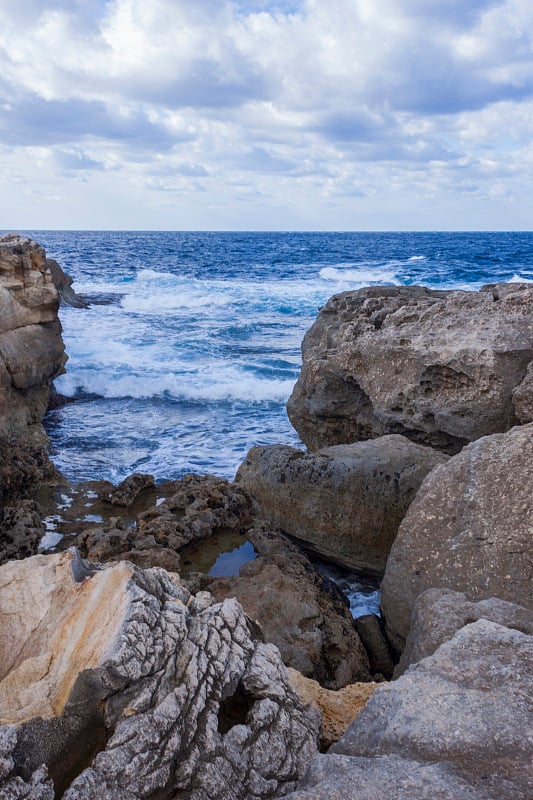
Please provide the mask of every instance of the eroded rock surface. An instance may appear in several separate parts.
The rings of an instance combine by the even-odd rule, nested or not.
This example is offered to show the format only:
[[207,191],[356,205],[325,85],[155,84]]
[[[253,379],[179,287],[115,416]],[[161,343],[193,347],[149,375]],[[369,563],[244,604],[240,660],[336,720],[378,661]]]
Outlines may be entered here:
[[[77,546],[83,558],[99,562],[127,559],[144,568],[158,566],[173,571],[178,571],[180,566],[180,553],[188,546],[220,533],[235,531],[244,532],[253,522],[252,500],[239,488],[223,479],[208,475],[187,475],[166,485],[164,502],[138,514],[134,525],[127,525],[122,517],[111,517],[103,526],[94,526],[73,537],[66,537],[61,547]],[[100,492],[101,496],[116,498],[126,505],[140,486],[143,492],[150,490],[151,476],[145,476],[140,481],[131,476],[115,489],[111,485]],[[123,513],[118,504],[117,511]]]
[[412,667],[396,681],[378,688],[342,738],[324,755],[316,758],[297,792],[287,795],[286,800],[372,800],[381,796],[398,800],[529,800],[532,790],[531,757],[533,742],[529,723],[533,650],[533,637],[485,620],[479,620],[463,628],[433,654]]
[[515,629],[533,636],[533,612],[523,606],[495,598],[473,602],[469,601],[465,594],[446,589],[428,589],[417,598],[413,611],[410,628],[404,651],[394,673],[396,678],[402,674],[409,666],[434,653],[440,645],[452,638],[456,631],[479,619],[485,619],[506,627]]
[[300,550],[277,532],[259,526],[247,535],[259,553],[257,558],[241,567],[237,577],[210,579],[207,584],[210,592],[219,600],[236,596],[249,617],[260,623],[265,639],[278,647],[285,664],[318,681],[329,688],[337,689],[357,681],[371,681],[368,656],[357,632],[349,610],[348,602],[335,586],[324,579]]
[[51,381],[63,372],[66,359],[61,333],[61,326],[57,316],[59,297],[50,272],[47,268],[44,248],[32,241],[16,234],[0,237],[0,435],[10,436],[26,433],[29,427],[40,423],[47,407]]
[[389,637],[399,652],[403,649],[415,600],[427,588],[447,588],[464,593],[473,601],[494,597],[531,607],[533,570],[531,551],[533,528],[533,424],[516,427],[509,432],[479,439],[428,475],[402,522],[389,557],[382,586],[382,609]]
[[292,423],[309,449],[372,438],[389,433],[400,433],[417,442],[436,447],[453,454],[470,441],[489,434],[506,431],[521,420],[527,420],[530,403],[521,393],[530,391],[531,381],[513,396],[513,391],[521,385],[533,356],[533,286],[526,284],[504,284],[485,287],[479,292],[457,291],[435,291],[419,287],[372,287],[337,295],[329,300],[302,341],[303,368],[287,407]]
[[251,800],[280,796],[283,786],[292,789],[316,750],[317,715],[304,710],[291,688],[276,647],[255,641],[239,604],[234,599],[214,604],[208,592],[192,596],[177,579],[158,569],[142,571],[127,563],[99,569],[83,561],[74,550],[55,556],[39,556],[20,562],[10,562],[0,569],[0,609],[7,622],[0,631],[0,741],[4,746],[0,762],[4,790],[16,782],[47,787],[41,765],[46,765],[56,790],[69,800],[132,800],[179,796],[193,800]]
[[372,682],[362,682],[349,685],[335,691],[322,687],[318,682],[304,676],[296,670],[288,668],[290,682],[304,705],[310,704],[320,711],[322,719],[319,742],[322,750],[326,750],[344,734],[347,728],[360,712],[379,684]]
[[325,448],[316,453],[308,453],[283,445],[252,448],[237,474],[236,482],[255,498],[265,516],[282,529],[322,555],[345,566],[382,572],[399,525],[424,478],[433,468],[447,460],[445,455],[413,443],[403,436],[384,436],[378,440]]

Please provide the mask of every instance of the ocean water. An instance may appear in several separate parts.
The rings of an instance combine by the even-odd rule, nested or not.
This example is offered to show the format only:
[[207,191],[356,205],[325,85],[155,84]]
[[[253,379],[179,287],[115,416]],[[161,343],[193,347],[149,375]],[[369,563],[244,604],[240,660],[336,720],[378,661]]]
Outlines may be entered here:
[[369,285],[424,285],[434,288],[475,288],[492,281],[533,281],[533,233],[232,233],[24,231],[41,243],[74,279],[74,288],[92,303],[88,310],[62,307],[60,313],[69,360],[66,374],[55,381],[58,392],[76,397],[78,401],[48,414],[45,423],[51,440],[53,460],[66,477],[74,481],[100,479],[119,481],[134,470],[153,473],[157,480],[179,477],[188,472],[208,472],[232,478],[251,445],[281,442],[296,445],[300,443],[286,416],[285,404],[300,370],[300,342],[321,307],[332,294]]

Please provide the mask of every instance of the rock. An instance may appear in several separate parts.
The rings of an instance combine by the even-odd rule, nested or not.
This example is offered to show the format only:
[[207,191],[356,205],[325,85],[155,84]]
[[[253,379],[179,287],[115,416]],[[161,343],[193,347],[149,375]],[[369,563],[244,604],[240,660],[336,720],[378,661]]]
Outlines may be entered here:
[[513,398],[516,414],[520,422],[524,424],[533,421],[533,361],[529,366],[526,375],[522,381],[513,392]]
[[81,296],[76,293],[72,287],[73,279],[63,271],[61,267],[55,259],[47,258],[46,263],[47,268],[50,272],[55,286],[59,294],[61,302],[67,305],[77,308],[89,308],[89,304]]
[[190,800],[268,798],[292,789],[316,751],[317,715],[303,708],[292,689],[276,648],[254,639],[244,614],[235,599],[215,604],[207,592],[192,596],[176,577],[158,569],[143,571],[125,562],[104,569],[83,561],[74,550],[59,555],[35,557],[0,567],[0,609],[6,621],[0,630],[0,728],[2,788],[38,780],[39,792],[46,782],[45,764],[57,795],[67,800],[129,800],[184,796]]
[[471,602],[492,597],[530,606],[532,577],[531,538],[533,527],[533,423],[506,432],[480,439],[428,475],[404,519],[390,553],[382,586],[382,612],[385,618],[387,635],[399,652],[403,649],[415,600],[427,588],[446,588],[465,593]]
[[496,432],[504,432],[517,423],[524,405],[519,390],[516,409],[513,391],[521,385],[533,355],[533,286],[526,283],[483,287],[479,292],[459,291],[435,291],[419,287],[375,287],[339,294],[330,299],[305,337],[302,345],[303,367],[287,407],[290,419],[305,444],[312,450],[398,432],[417,442],[454,454],[468,442]]
[[[531,756],[533,740],[529,723],[533,668],[533,637],[482,619],[462,628],[433,654],[414,665],[396,681],[379,688],[344,735],[330,752],[357,757],[396,756],[429,765],[437,763],[471,786],[475,796],[503,800],[525,800],[531,796]],[[444,797],[464,797],[455,790]],[[408,796],[420,797],[414,792]]]
[[357,618],[354,622],[355,628],[360,637],[369,657],[370,669],[371,673],[376,676],[381,676],[387,680],[391,679],[395,665],[395,661],[384,632],[383,620],[375,614],[367,614]]
[[382,797],[388,800],[499,800],[496,796],[486,794],[484,787],[475,788],[459,777],[448,766],[439,763],[431,764],[391,755],[368,758],[329,754],[316,756],[297,791],[285,796],[283,800],[377,800]]
[[400,524],[424,477],[436,466],[445,462],[447,457],[430,449],[414,444],[403,436],[384,436],[378,440],[326,448],[311,454],[283,445],[252,448],[237,473],[236,482],[255,498],[267,518],[282,529],[325,557],[348,567],[383,572],[388,554]]
[[51,381],[63,372],[66,359],[57,312],[59,300],[50,272],[46,269],[45,250],[33,241],[15,234],[0,237],[0,435],[7,436],[26,434],[29,426],[39,425],[47,407]]
[[[171,571],[180,571],[180,553],[188,546],[217,534],[232,531],[240,532],[248,529],[253,519],[251,499],[239,488],[222,479],[207,475],[187,475],[180,480],[173,482],[173,493],[162,503],[138,514],[136,524],[128,525],[118,517],[113,517],[103,525],[90,528],[73,537],[67,537],[59,544],[59,549],[76,546],[84,559],[101,562],[127,559],[144,568],[162,567]],[[100,497],[130,498],[133,504],[152,488],[153,477],[145,475],[140,482],[134,475],[127,478],[115,491],[111,484],[105,484],[98,492]],[[142,487],[142,495],[139,491],[133,498],[135,487]]]
[[27,497],[39,482],[53,479],[58,475],[48,456],[48,445],[44,436],[27,436],[15,438],[8,438],[0,435],[0,506],[10,504],[17,499]]
[[28,557],[36,554],[40,542],[46,531],[45,526],[42,521],[39,508],[33,500],[24,500],[13,506],[7,506],[3,508],[3,514],[0,523],[0,565],[11,559],[19,559]]
[[434,653],[440,645],[452,638],[455,633],[466,625],[482,618],[533,636],[533,616],[531,611],[519,605],[495,598],[491,598],[474,603],[469,601],[464,594],[445,589],[429,589],[418,596],[414,607],[411,624],[404,651],[394,673],[395,677],[401,675],[409,666]]
[[323,688],[317,681],[307,678],[296,670],[289,668],[288,672],[291,685],[304,705],[311,705],[319,710],[322,716],[322,721],[319,740],[321,749],[326,750],[344,734],[348,726],[364,707],[367,701],[372,695],[379,684],[367,682],[361,682],[349,685],[335,691]]
[[138,473],[132,473],[115,488],[109,492],[102,492],[99,498],[113,505],[117,505],[130,507],[142,491],[155,488],[155,481],[153,475]]
[[247,535],[260,555],[254,560],[242,566],[238,577],[211,579],[207,586],[217,600],[235,596],[249,617],[259,623],[266,641],[271,642],[279,648],[283,662],[331,689],[337,689],[354,682],[371,680],[367,654],[356,631],[347,600],[334,585],[324,579],[300,550],[275,531],[257,529]]

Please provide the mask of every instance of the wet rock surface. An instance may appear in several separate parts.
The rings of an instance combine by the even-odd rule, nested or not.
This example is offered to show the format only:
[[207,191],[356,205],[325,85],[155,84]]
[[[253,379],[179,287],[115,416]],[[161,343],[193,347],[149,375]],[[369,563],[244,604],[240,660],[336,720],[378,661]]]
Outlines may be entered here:
[[389,551],[400,524],[424,477],[435,467],[446,462],[447,456],[415,444],[401,436],[385,436],[377,440],[325,448],[316,453],[308,453],[283,445],[252,448],[237,474],[236,482],[254,497],[266,518],[320,554],[345,566],[383,572]]
[[219,600],[236,596],[249,617],[258,622],[266,640],[275,644],[279,649],[284,663],[329,688],[337,689],[357,681],[371,681],[368,656],[355,627],[346,599],[334,585],[324,580],[305,555],[283,535],[264,526],[258,526],[247,534],[259,554],[257,558],[242,567],[237,577],[212,579],[205,578],[200,581]]
[[46,765],[56,790],[66,799],[131,800],[178,796],[195,800],[272,798],[293,787],[316,750],[318,719],[312,711],[305,711],[292,689],[276,648],[256,640],[236,600],[214,603],[207,592],[192,596],[179,580],[160,569],[142,571],[127,563],[102,568],[83,562],[75,550],[55,556],[39,556],[0,568],[0,604],[10,612],[1,633],[0,694],[1,792],[34,784],[37,792],[30,797],[51,797],[42,764]]
[[378,688],[345,734],[327,755],[317,757],[297,791],[286,796],[292,800],[370,800],[382,796],[403,800],[466,800],[527,800],[531,795],[533,777],[530,758],[533,745],[528,725],[533,654],[533,640],[531,636],[482,619],[464,627],[434,653],[413,666],[398,680]]
[[533,423],[504,433],[482,438],[466,447],[463,451],[429,474],[403,520],[389,557],[382,585],[382,609],[386,622],[388,636],[399,651],[403,649],[415,600],[427,588],[447,588],[464,593],[473,601],[493,597],[530,606],[533,569],[531,558],[531,537],[533,530]]
[[430,290],[422,287],[373,287],[336,295],[328,301],[302,343],[303,368],[287,407],[292,423],[310,450],[399,432],[414,441],[454,453],[471,440],[509,429],[527,414],[519,389],[533,356],[533,287],[527,284],[506,284],[484,287],[479,292]]

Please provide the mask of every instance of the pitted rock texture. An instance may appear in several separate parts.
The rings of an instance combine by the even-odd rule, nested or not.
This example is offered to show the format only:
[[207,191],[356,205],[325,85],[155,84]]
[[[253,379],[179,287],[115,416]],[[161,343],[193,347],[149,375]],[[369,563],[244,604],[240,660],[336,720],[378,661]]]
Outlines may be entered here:
[[328,301],[302,343],[303,368],[287,407],[290,420],[307,446],[312,449],[395,433],[453,454],[470,441],[492,433],[503,432],[527,418],[530,401],[521,395],[530,394],[531,380],[519,390],[533,356],[533,286],[526,284],[506,284],[484,287],[479,292],[430,290],[420,287],[375,287],[339,294]]
[[368,656],[355,627],[346,598],[335,585],[325,580],[302,552],[278,532],[259,525],[247,535],[260,556],[241,567],[238,577],[203,579],[217,600],[236,597],[249,617],[260,624],[265,639],[278,647],[284,663],[331,689],[338,689],[354,682],[371,680]]
[[0,514],[0,565],[11,559],[22,559],[36,554],[40,542],[46,531],[45,526],[42,521],[39,507],[33,500],[24,500],[14,505],[2,507]]
[[[243,490],[223,479],[208,475],[186,475],[182,479],[167,483],[166,494],[170,495],[160,504],[138,514],[134,526],[126,525],[121,517],[112,517],[104,525],[90,528],[73,537],[65,537],[59,548],[75,546],[84,558],[99,562],[127,559],[144,568],[158,566],[173,571],[180,571],[180,553],[188,546],[217,534],[234,531],[243,533],[252,525],[253,519],[252,501]],[[145,492],[150,490],[150,480],[136,481],[132,474],[115,490],[110,483],[106,489],[99,492],[100,496],[130,499],[132,486],[142,485]],[[119,505],[116,510],[123,513]]]
[[433,469],[447,460],[446,455],[413,443],[403,436],[391,435],[376,440],[326,448],[314,453],[307,453],[289,446],[279,445],[252,448],[237,473],[236,482],[254,497],[266,518],[320,554],[347,567],[383,572],[388,554],[401,522],[425,476]]
[[445,588],[464,593],[473,601],[494,597],[531,607],[533,570],[531,551],[533,528],[533,422],[507,432],[479,439],[428,475],[405,516],[391,550],[382,584],[381,606],[389,638],[398,651],[403,650],[415,601],[419,594],[429,588]]
[[378,688],[342,738],[324,755],[316,757],[297,791],[286,796],[285,800],[373,800],[384,797],[394,800],[530,800],[533,775],[531,758],[533,739],[528,721],[531,708],[533,637],[482,619],[464,627],[434,653],[413,666],[397,680]]
[[304,710],[288,683],[288,677],[275,647],[255,641],[241,608],[235,599],[216,604],[206,591],[192,597],[178,579],[159,569],[143,571],[126,562],[104,569],[83,561],[75,550],[55,556],[39,556],[20,562],[10,562],[0,569],[0,598],[8,625],[1,629],[0,694],[0,742],[7,742],[0,763],[4,789],[17,781],[46,786],[42,764],[48,768],[56,792],[68,800],[131,800],[179,797],[191,800],[238,800],[275,797],[295,785],[315,751],[319,720],[312,712]]
[[28,427],[40,424],[47,407],[51,383],[54,378],[63,373],[66,360],[58,315],[59,298],[50,272],[47,268],[44,248],[32,241],[16,234],[0,237],[0,435],[11,436],[26,433]]
[[395,678],[401,675],[409,666],[434,653],[440,645],[452,638],[456,631],[479,619],[485,619],[533,636],[533,612],[525,607],[496,598],[491,598],[477,602],[470,602],[465,594],[446,589],[428,589],[417,598],[412,615],[411,624],[404,651],[394,673]]
[[112,489],[108,492],[102,491],[99,498],[113,505],[129,507],[134,503],[140,493],[155,488],[155,480],[153,476],[149,474],[137,473],[132,473],[120,483],[117,487]]

